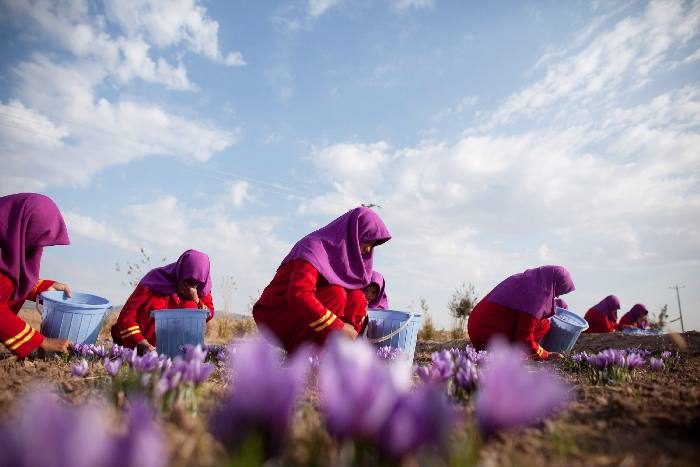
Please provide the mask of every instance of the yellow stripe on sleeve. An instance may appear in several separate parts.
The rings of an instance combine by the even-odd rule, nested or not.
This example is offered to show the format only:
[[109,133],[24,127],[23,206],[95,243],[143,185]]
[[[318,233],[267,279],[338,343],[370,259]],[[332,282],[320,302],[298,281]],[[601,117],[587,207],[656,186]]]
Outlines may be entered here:
[[336,315],[332,314],[330,319],[329,319],[323,324],[313,329],[316,331],[319,332],[326,328],[328,326],[335,321],[336,317]]
[[25,326],[19,333],[5,341],[4,344],[5,345],[9,347],[11,345],[17,340],[21,338],[25,333],[29,331],[30,327],[27,323]]
[[122,338],[123,337],[125,333],[126,334],[136,329],[140,329],[138,325],[136,325],[131,327],[130,327],[121,331]]
[[33,337],[36,332],[33,328],[30,333],[24,338],[20,341],[10,347],[9,346],[10,350],[15,350],[26,343],[27,342]]
[[134,330],[125,335],[122,335],[122,338],[126,338],[136,334],[139,333],[140,333],[140,328],[139,330],[137,326],[137,329]]
[[540,357],[543,355],[544,351],[544,349],[540,346],[538,344],[538,348],[536,352],[537,356]]
[[43,279],[38,279],[38,281],[37,281],[29,295],[30,296],[35,296],[39,287],[44,281]]
[[323,317],[314,322],[308,325],[312,328],[322,323],[326,320],[331,316],[331,312],[330,310],[326,310],[326,312],[323,316]]

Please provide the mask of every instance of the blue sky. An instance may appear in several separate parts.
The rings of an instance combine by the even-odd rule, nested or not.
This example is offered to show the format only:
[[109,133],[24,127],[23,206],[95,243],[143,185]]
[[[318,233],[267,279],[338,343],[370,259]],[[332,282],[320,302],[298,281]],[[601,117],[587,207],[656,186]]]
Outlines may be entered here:
[[[362,202],[375,202],[395,238],[375,251],[375,265],[387,277],[390,302],[397,309],[413,308],[424,297],[438,325],[451,326],[445,305],[461,282],[473,282],[481,296],[507,275],[542,264],[563,264],[571,271],[578,290],[565,298],[581,314],[610,292],[620,296],[624,311],[639,301],[655,313],[665,302],[677,314],[672,284],[681,283],[686,327],[700,328],[700,187],[700,3],[687,1],[621,2],[475,2],[431,0],[254,2],[138,1],[39,1],[1,0],[0,194],[33,190],[53,196],[65,215],[73,245],[46,249],[42,275],[68,282],[76,289],[100,293],[120,304],[130,292],[113,264],[138,260],[141,246],[157,258],[175,259],[186,248],[198,248],[211,254],[216,287],[224,274],[237,281],[231,309],[242,312],[271,279],[280,260],[299,237]],[[224,302],[215,286],[215,302]]]

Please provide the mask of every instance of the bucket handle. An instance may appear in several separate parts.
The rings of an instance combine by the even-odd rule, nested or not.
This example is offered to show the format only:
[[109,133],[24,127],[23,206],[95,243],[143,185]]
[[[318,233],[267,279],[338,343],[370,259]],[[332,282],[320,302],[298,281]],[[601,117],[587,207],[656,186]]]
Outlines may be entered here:
[[407,327],[414,315],[415,314],[411,313],[406,321],[403,323],[395,330],[385,336],[377,338],[367,338],[368,342],[372,344],[380,343],[390,339],[401,332]]

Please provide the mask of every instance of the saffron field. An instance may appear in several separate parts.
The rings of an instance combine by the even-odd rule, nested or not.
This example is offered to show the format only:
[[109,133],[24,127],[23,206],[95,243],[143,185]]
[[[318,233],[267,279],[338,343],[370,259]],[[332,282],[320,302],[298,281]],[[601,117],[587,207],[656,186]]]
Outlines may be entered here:
[[[415,369],[402,374],[401,356],[384,348],[378,352],[360,344],[338,341],[320,356],[302,353],[282,364],[281,353],[257,341],[248,324],[217,322],[215,318],[207,337],[208,349],[189,349],[182,359],[170,361],[153,354],[141,357],[110,345],[76,346],[72,357],[32,358],[19,362],[7,352],[0,354],[0,465],[118,465],[122,466],[251,465],[447,465],[696,465],[700,455],[700,333],[692,332],[673,336],[583,335],[569,358],[561,362],[523,363],[505,343],[488,353],[474,351],[465,340],[418,342]],[[22,316],[31,322],[36,316]]]

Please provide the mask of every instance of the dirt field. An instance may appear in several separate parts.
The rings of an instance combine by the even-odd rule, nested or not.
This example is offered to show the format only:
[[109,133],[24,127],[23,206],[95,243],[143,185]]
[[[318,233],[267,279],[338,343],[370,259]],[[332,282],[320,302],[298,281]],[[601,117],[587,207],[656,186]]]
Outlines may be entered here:
[[[606,386],[594,386],[552,363],[541,363],[551,366],[571,383],[575,394],[573,403],[557,417],[546,421],[540,427],[517,429],[503,433],[477,447],[478,465],[491,466],[569,465],[604,466],[633,466],[640,465],[669,466],[700,466],[700,332],[690,332],[679,336],[583,335],[574,351],[598,351],[609,347],[620,348],[639,347],[654,352],[665,350],[680,351],[683,360],[676,370],[659,373],[644,370],[630,383]],[[70,377],[70,364],[62,359],[30,359],[20,362],[3,350],[0,354],[0,414],[6,417],[19,393],[35,384],[50,385],[67,400],[77,404],[89,398],[102,397],[107,378],[99,375],[84,380]],[[197,417],[175,411],[164,420],[173,465],[220,465],[223,453],[221,448],[206,431],[205,416],[223,393],[222,371],[218,368],[202,388],[202,413]],[[313,427],[320,423],[311,406],[314,400],[308,400],[299,411],[292,436],[296,440],[295,447],[285,457],[285,464],[305,464],[304,443]],[[467,340],[443,342],[419,342],[416,355],[417,364],[429,361],[431,352],[444,348],[465,346]],[[207,334],[209,342],[220,343],[231,333],[243,333],[241,325],[214,321]],[[38,327],[38,317],[22,313],[23,317]],[[468,418],[473,407],[468,403],[461,408]],[[101,334],[101,339],[109,335],[107,324]]]

